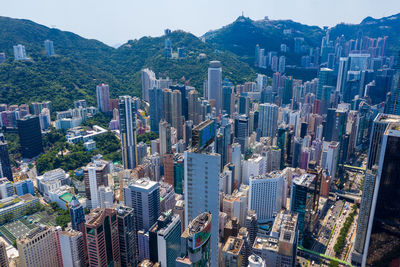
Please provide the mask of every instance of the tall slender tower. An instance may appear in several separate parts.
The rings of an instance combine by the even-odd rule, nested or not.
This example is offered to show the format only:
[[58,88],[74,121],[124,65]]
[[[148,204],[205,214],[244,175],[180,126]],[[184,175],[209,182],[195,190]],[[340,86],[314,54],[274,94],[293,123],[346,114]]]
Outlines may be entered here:
[[123,164],[125,169],[134,169],[137,163],[136,140],[136,112],[134,104],[130,96],[119,96],[119,119],[120,133],[122,149],[122,156]]
[[221,62],[219,61],[210,61],[210,64],[208,70],[208,100],[214,100],[215,102],[216,114],[219,115],[221,110],[221,106],[222,90],[222,73]]
[[212,216],[211,223],[211,266],[218,266],[219,218],[219,195],[218,191],[219,185],[220,161],[220,155],[206,152],[209,146],[215,140],[215,126],[213,121],[209,120],[202,123],[193,129],[192,144],[190,150],[184,152],[184,184],[185,214],[185,225],[187,225],[199,215],[205,212],[211,212]]
[[98,108],[101,112],[110,112],[111,110],[110,103],[109,86],[106,84],[98,84],[96,88],[96,92]]

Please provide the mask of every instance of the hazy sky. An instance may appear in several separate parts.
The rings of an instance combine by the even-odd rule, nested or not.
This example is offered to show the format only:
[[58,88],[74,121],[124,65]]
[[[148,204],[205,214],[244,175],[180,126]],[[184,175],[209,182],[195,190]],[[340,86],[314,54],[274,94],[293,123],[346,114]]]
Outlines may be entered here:
[[267,15],[271,19],[291,19],[303,23],[321,26],[326,25],[332,26],[340,22],[358,23],[367,16],[378,18],[400,13],[400,0],[146,0],[17,0],[0,0],[0,15],[9,17],[30,19],[38,23],[73,32],[87,38],[95,38],[108,44],[113,45],[144,36],[160,36],[165,28],[185,30],[199,36],[211,29],[216,29],[228,24],[238,17],[243,11],[245,16],[255,19],[260,19]]

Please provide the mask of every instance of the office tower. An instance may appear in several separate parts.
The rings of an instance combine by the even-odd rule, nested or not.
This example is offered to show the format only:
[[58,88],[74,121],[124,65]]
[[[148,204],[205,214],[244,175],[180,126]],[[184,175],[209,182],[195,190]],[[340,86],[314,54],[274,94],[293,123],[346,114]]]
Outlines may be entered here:
[[161,159],[163,159],[164,155],[172,152],[171,143],[171,127],[169,123],[165,121],[161,121],[159,124],[159,129],[160,149],[160,155]]
[[219,115],[221,110],[222,86],[222,73],[221,62],[217,61],[210,61],[210,64],[208,70],[208,100],[215,100],[216,115]]
[[192,121],[194,126],[200,123],[200,108],[199,95],[197,91],[195,90],[190,90],[188,94],[188,119]]
[[[154,87],[158,87],[157,84],[157,80],[154,72],[151,70],[147,68],[142,70],[141,69],[141,73],[142,93],[142,99],[145,101],[149,102],[149,90],[153,89]],[[161,88],[159,89],[163,89],[165,88]]]
[[121,262],[121,267],[128,267],[135,266],[137,249],[136,242],[137,237],[135,225],[135,221],[133,208],[128,207],[120,205],[120,206],[116,207],[116,211],[118,224],[119,246],[120,250]]
[[5,267],[9,267],[8,257],[7,254],[6,247],[6,243],[5,243],[1,241],[0,242],[0,266]]
[[6,177],[8,180],[13,181],[13,176],[11,167],[11,163],[9,157],[7,142],[4,140],[0,140],[0,177]]
[[19,254],[19,260],[20,266],[24,267],[35,266],[52,266],[56,267],[61,266],[61,262],[60,255],[58,255],[57,242],[55,231],[57,231],[52,227],[44,226],[40,226],[30,231],[27,235],[26,235],[17,239],[16,242]]
[[241,175],[242,171],[241,164],[241,145],[238,143],[233,143],[231,147],[232,151],[231,156],[231,161],[233,164],[235,169],[234,176],[234,180],[237,185],[240,186],[241,182]]
[[184,179],[185,219],[185,225],[189,225],[190,221],[203,212],[210,212],[213,214],[212,225],[211,250],[211,262],[214,267],[218,264],[218,250],[219,228],[218,222],[219,208],[219,192],[218,194],[219,182],[220,164],[221,160],[219,154],[207,153],[205,151],[215,138],[215,129],[214,122],[210,120],[202,123],[193,129],[192,144],[191,149],[184,152]]
[[279,60],[278,72],[282,74],[285,73],[286,61],[285,56],[281,56],[280,55]]
[[[59,231],[59,241],[62,260],[63,266],[79,267],[84,266],[86,261],[84,236],[82,232],[71,229],[67,229],[64,231]],[[54,253],[54,251],[50,251],[46,253]]]
[[119,245],[118,222],[116,212],[114,209],[99,209],[99,208],[91,211],[86,217],[86,221],[85,226],[86,230],[87,250],[90,266],[111,266],[120,264],[120,249]]
[[95,160],[89,163],[86,167],[83,168],[84,172],[84,177],[86,196],[89,203],[88,204],[89,208],[93,209],[97,208],[100,204],[99,199],[99,186],[108,186],[108,179],[107,175],[108,171],[108,166],[106,162],[102,160]]
[[150,228],[156,221],[159,216],[160,212],[160,197],[159,184],[156,182],[143,178],[143,179],[132,180],[124,189],[124,202],[126,206],[133,208],[135,217],[136,229],[141,230],[148,231]]
[[241,267],[244,259],[243,260],[244,248],[244,240],[240,238],[231,236],[229,236],[222,249],[222,264],[223,266],[232,267]]
[[278,95],[280,96],[282,101],[282,105],[287,105],[291,103],[293,96],[293,80],[291,76],[284,78],[284,84],[282,93]]
[[313,220],[314,216],[317,211],[318,207],[320,190],[320,179],[323,177],[313,174],[308,173],[297,176],[292,179],[291,193],[290,200],[290,211],[298,213],[298,227],[300,240],[303,240],[304,235],[309,235],[312,231],[312,227],[315,227],[315,223]]
[[102,112],[106,113],[111,111],[110,104],[109,86],[106,84],[100,84],[96,86],[96,90],[97,104],[99,111]]
[[172,214],[171,210],[162,213],[158,219],[156,224],[151,228],[149,232],[151,249],[150,250],[150,260],[154,262],[159,262],[163,266],[175,266],[176,258],[180,256],[181,250],[181,222],[179,216]]
[[176,101],[180,100],[182,102],[178,105],[180,105],[181,115],[182,116],[184,121],[188,119],[188,95],[189,91],[193,90],[192,87],[188,87],[184,85],[180,84],[176,84],[178,85],[170,85],[169,88],[173,91],[177,90],[178,91],[179,91],[181,95],[180,99],[174,100]]
[[205,213],[201,213],[190,221],[190,223],[181,236],[181,257],[176,258],[176,267],[203,266],[218,266],[217,258],[215,263],[213,263],[213,256],[217,256],[218,259],[218,249],[215,255],[213,255],[212,239],[215,231],[213,230],[214,225],[212,222],[212,214],[208,212],[203,212]]
[[369,64],[368,63],[370,58],[370,54],[349,54],[350,66],[350,71],[362,71],[367,69]]
[[182,104],[181,99],[185,97],[183,96],[179,90],[173,90],[171,96],[171,126],[175,128],[177,132],[177,136],[178,140],[183,138],[183,129],[182,131],[183,126],[183,122],[184,122],[182,114]]
[[120,135],[122,150],[122,158],[123,164],[125,169],[133,169],[137,166],[136,137],[136,112],[131,96],[119,96],[119,104],[118,108],[119,112],[119,119]]
[[339,143],[334,141],[330,142],[325,142],[324,140],[323,144],[321,160],[321,164],[320,164],[323,169],[328,171],[333,180],[335,180],[337,169],[339,157],[339,152],[340,148]]
[[172,109],[174,108],[172,105],[172,90],[165,88],[167,89],[163,89],[163,119],[169,123],[171,124],[172,122]]
[[45,40],[44,43],[46,54],[48,56],[53,56],[55,54],[54,49],[53,41],[49,40]]
[[150,108],[149,106],[150,116],[150,127],[151,131],[158,133],[159,131],[159,127],[158,127],[160,122],[163,117],[163,90],[159,88],[155,87],[149,89],[149,100]]
[[277,105],[273,104],[265,103],[267,104],[260,104],[259,107],[259,118],[258,129],[260,136],[265,137],[271,137],[271,138],[275,137],[277,128],[278,113],[278,109],[279,109]]
[[250,98],[246,96],[239,96],[239,114],[247,115],[247,116],[249,115],[250,103]]
[[367,265],[388,266],[394,263],[399,254],[400,212],[400,193],[398,189],[400,186],[400,155],[398,152],[400,148],[400,123],[390,123],[384,133],[381,146],[378,172],[375,183],[375,187],[369,219],[368,223],[368,227],[362,262],[363,266]]
[[285,211],[280,211],[276,217],[269,237],[257,237],[253,245],[253,253],[259,256],[269,264],[267,265],[276,266],[296,266],[296,258],[298,238],[298,214]]
[[331,108],[329,108],[327,114],[327,118],[325,136],[325,141],[334,141],[341,142],[343,137],[346,133],[346,128],[348,112],[346,109],[340,108],[335,109]]
[[371,169],[375,165],[379,165],[379,158],[381,151],[382,142],[384,133],[387,127],[391,123],[396,123],[400,122],[400,116],[388,114],[379,113],[375,118],[373,122],[371,133],[370,142],[368,152],[367,169]]
[[234,130],[235,138],[235,142],[239,143],[241,146],[241,153],[244,154],[247,150],[248,146],[249,126],[249,121],[247,116],[245,115],[239,115],[235,117],[235,132]]
[[21,149],[20,148],[21,153],[24,158],[32,158],[37,156],[43,152],[42,136],[40,126],[39,117],[35,116],[28,115],[21,119],[17,120],[18,133],[20,141]]
[[25,60],[27,59],[25,47],[24,45],[19,44],[14,46],[13,47],[15,60]]
[[222,111],[223,111],[230,116],[234,113],[234,89],[233,84],[228,80],[226,78],[222,84]]
[[76,198],[74,195],[69,205],[69,213],[71,220],[71,226],[73,230],[84,232],[85,226],[84,228],[85,219],[84,208]]
[[279,172],[272,172],[268,174],[250,177],[249,182],[249,209],[256,211],[258,222],[264,223],[273,220],[274,216],[279,212],[282,206],[283,180],[283,175]]

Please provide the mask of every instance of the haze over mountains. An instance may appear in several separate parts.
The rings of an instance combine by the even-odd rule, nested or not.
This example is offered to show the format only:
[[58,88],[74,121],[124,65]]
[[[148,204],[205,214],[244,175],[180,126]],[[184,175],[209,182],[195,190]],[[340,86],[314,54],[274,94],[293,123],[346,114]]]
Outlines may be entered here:
[[[140,95],[140,70],[145,67],[153,68],[157,76],[169,77],[175,81],[193,86],[202,93],[203,80],[206,79],[208,62],[215,59],[222,61],[223,75],[235,83],[242,83],[255,78],[256,71],[253,67],[255,45],[259,44],[267,51],[278,51],[282,42],[293,48],[293,37],[304,37],[304,43],[311,47],[318,47],[325,30],[315,26],[309,26],[288,20],[268,20],[254,21],[245,17],[240,17],[232,23],[220,29],[206,33],[201,39],[189,33],[178,31],[159,37],[143,37],[138,40],[131,40],[116,49],[96,40],[89,40],[72,33],[46,27],[28,20],[24,20],[0,17],[0,52],[5,52],[7,57],[6,63],[0,64],[0,102],[19,104],[43,100],[52,100],[54,111],[66,109],[75,99],[86,98],[91,105],[95,102],[95,85],[104,82],[109,84],[111,96],[116,97],[123,94]],[[331,39],[343,34],[347,39],[354,38],[360,30],[369,37],[389,36],[388,43],[389,54],[394,54],[400,47],[400,14],[379,19],[367,18],[357,25],[339,24],[331,29]],[[171,39],[174,52],[179,47],[185,47],[187,57],[183,59],[170,59],[163,57],[165,38]],[[18,43],[26,46],[27,54],[33,61],[16,62],[13,58],[12,47]],[[57,57],[45,57],[43,42],[46,38],[53,41]],[[299,56],[289,53],[287,57],[287,65],[298,61]],[[292,29],[292,35],[284,34],[284,29]]]

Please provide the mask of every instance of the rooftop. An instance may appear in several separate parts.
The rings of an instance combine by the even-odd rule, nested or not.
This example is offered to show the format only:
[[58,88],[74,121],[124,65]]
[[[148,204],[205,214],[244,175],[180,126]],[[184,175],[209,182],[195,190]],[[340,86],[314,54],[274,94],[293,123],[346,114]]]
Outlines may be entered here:
[[308,187],[311,185],[314,180],[316,176],[312,174],[306,173],[304,175],[303,173],[300,177],[298,176],[294,177],[293,182],[294,184],[303,186]]
[[239,238],[230,236],[226,242],[223,248],[223,252],[233,254],[238,256],[241,251],[244,244],[244,240]]

